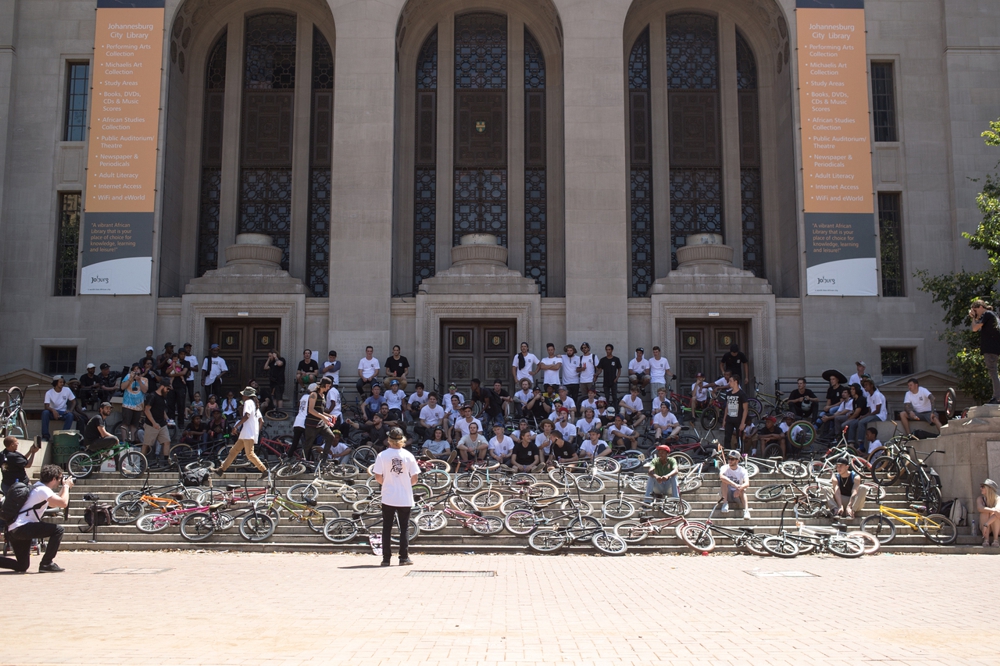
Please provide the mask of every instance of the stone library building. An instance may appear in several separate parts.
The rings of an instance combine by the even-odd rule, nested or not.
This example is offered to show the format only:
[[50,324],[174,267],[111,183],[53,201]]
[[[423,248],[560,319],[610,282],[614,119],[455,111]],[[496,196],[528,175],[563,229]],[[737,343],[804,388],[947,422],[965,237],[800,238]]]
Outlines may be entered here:
[[268,377],[263,363],[272,349],[287,358],[288,386],[305,348],[321,363],[336,349],[344,385],[351,385],[367,345],[383,361],[398,344],[414,378],[438,385],[501,378],[510,388],[512,360],[524,341],[536,356],[586,342],[600,358],[609,342],[626,365],[637,349],[659,346],[684,387],[700,372],[716,380],[721,355],[738,344],[763,386],[836,368],[850,376],[859,360],[880,385],[912,376],[947,381],[940,307],[920,290],[919,269],[936,275],[985,265],[961,236],[980,223],[975,195],[1000,158],[979,136],[1000,113],[1000,3],[993,0],[0,0],[0,374],[82,375],[90,362],[120,370],[152,348],[189,343],[199,359],[218,343],[233,387]]

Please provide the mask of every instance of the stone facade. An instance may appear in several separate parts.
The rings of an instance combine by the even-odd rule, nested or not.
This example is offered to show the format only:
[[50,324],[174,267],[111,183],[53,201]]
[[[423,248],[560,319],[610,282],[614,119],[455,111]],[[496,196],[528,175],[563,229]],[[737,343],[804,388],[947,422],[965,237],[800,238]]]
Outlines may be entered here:
[[[939,309],[917,287],[914,270],[938,273],[980,265],[959,234],[976,227],[975,182],[997,162],[978,136],[1000,113],[1000,5],[990,0],[869,0],[866,7],[868,60],[893,63],[898,141],[873,143],[874,189],[902,194],[903,297],[806,297],[795,56],[794,0],[559,0],[467,3],[462,0],[167,0],[153,284],[152,296],[53,296],[60,193],[84,191],[86,143],[63,141],[69,63],[93,59],[94,0],[0,0],[0,310],[6,329],[0,337],[0,373],[23,367],[43,372],[46,348],[76,347],[78,375],[88,362],[121,365],[140,356],[145,345],[191,341],[200,358],[209,344],[210,322],[237,316],[280,320],[283,352],[291,360],[305,347],[339,350],[348,377],[369,343],[381,359],[398,343],[414,365],[410,376],[442,377],[439,323],[447,319],[509,319],[536,354],[545,342],[614,343],[623,360],[635,346],[661,345],[675,366],[678,321],[744,322],[758,380],[818,374],[829,366],[848,370],[859,356],[880,381],[880,348],[912,349],[914,370],[946,370]],[[314,29],[329,42],[334,58],[329,276],[329,297],[315,297],[302,283],[306,278],[309,85],[295,91],[289,268],[270,283],[246,276],[247,256],[201,277],[196,266],[206,58],[223,30],[230,42],[225,65],[231,81],[241,81],[245,16],[269,10],[294,13],[298,22],[298,71],[309,72]],[[664,16],[675,11],[702,11],[718,19],[724,208],[732,260],[670,267],[666,141],[669,128],[664,87],[651,87],[656,259],[652,295],[631,298],[627,58],[637,36],[649,26],[652,78],[665,77]],[[508,259],[495,288],[480,275],[475,285],[456,290],[451,251],[455,15],[492,10],[507,16],[508,62]],[[414,69],[419,49],[434,26],[438,31],[436,274],[426,290],[413,290]],[[525,28],[537,42],[546,62],[545,121],[548,293],[524,294],[524,175],[525,143],[523,55]],[[740,270],[739,160],[733,37],[738,33],[751,45],[759,71],[761,170],[766,281]],[[241,87],[225,87],[219,252],[235,244],[238,227]],[[172,42],[187,64],[185,71],[170,55]],[[180,19],[191,32],[172,37]]]

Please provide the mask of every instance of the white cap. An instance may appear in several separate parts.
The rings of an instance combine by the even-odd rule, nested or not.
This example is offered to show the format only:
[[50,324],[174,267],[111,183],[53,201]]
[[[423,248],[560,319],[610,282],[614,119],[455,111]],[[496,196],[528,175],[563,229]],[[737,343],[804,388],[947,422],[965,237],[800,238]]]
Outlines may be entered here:
[[147,346],[146,349],[146,351],[154,351],[154,348],[151,346]]
[[86,367],[88,369],[96,368],[96,366],[92,363],[88,363]]

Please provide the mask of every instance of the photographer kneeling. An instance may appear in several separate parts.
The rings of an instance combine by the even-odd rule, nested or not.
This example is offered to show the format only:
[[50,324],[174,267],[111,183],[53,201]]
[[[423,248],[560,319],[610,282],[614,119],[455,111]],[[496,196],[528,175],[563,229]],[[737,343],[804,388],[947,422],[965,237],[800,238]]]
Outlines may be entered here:
[[[53,561],[58,551],[64,530],[62,525],[41,522],[40,519],[46,508],[67,508],[69,500],[69,492],[73,485],[72,477],[63,478],[62,469],[56,465],[46,465],[41,468],[38,482],[32,487],[31,491],[14,521],[8,525],[7,538],[13,549],[16,559],[0,558],[0,569],[10,569],[24,574],[29,567],[31,543],[33,539],[47,539],[48,543],[39,567],[39,573],[60,572],[64,570]],[[63,489],[58,493],[54,492],[61,484]]]

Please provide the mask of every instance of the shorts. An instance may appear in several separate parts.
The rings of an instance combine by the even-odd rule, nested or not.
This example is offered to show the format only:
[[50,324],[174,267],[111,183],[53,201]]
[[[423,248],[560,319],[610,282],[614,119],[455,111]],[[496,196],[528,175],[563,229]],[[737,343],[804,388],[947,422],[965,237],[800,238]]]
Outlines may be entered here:
[[285,384],[272,384],[270,388],[271,394],[271,398],[274,400],[283,400],[283,397],[285,389]]
[[144,435],[142,443],[144,446],[148,445],[152,445],[158,442],[162,444],[170,445],[171,441],[170,435],[168,427],[158,428],[154,427],[150,424],[148,424],[144,430]]
[[122,419],[121,424],[126,427],[138,427],[141,423],[143,413],[140,411],[127,408],[122,408],[121,413]]
[[933,411],[919,412],[910,411],[909,414],[914,414],[916,418],[920,420],[925,422],[930,423],[931,418]]

